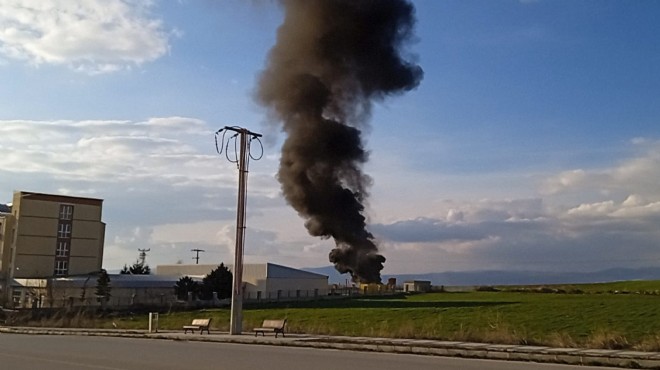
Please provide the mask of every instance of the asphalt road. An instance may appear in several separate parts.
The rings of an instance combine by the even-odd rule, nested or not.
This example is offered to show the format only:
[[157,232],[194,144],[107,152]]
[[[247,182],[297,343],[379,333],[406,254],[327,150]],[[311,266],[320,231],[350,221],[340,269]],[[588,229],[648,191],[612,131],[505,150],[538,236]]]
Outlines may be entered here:
[[0,334],[0,369],[25,370],[45,369],[54,370],[165,370],[191,369],[196,370],[212,369],[251,370],[263,369],[274,370],[328,370],[332,369],[381,370],[425,369],[441,370],[445,369],[470,370],[586,370],[591,369],[603,370],[608,369],[603,367],[594,368],[574,366],[450,358],[379,353],[327,350],[278,346],[248,345],[162,340],[103,337]]

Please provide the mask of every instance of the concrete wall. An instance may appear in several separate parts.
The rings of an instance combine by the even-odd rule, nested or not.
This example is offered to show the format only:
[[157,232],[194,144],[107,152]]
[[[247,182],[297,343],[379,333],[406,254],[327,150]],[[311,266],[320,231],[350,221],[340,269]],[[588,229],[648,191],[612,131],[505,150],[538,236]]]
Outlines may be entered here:
[[[101,306],[101,302],[95,295],[98,276],[92,275],[88,280],[80,279],[73,281],[61,281],[57,279],[15,279],[20,284],[13,287],[13,295],[12,299],[14,308],[53,307]],[[114,286],[111,279],[111,297],[106,303],[108,307],[129,306],[138,304],[151,305],[166,305],[177,301],[174,292],[174,282],[169,286],[140,286],[136,287]]]
[[0,281],[5,281],[8,277],[8,269],[11,252],[11,246],[14,238],[13,234],[14,218],[10,213],[6,215],[0,216]]
[[95,257],[81,257],[71,256],[69,266],[69,275],[80,275],[89,273],[95,271],[100,271],[101,267],[97,258]]
[[15,257],[13,265],[15,266],[14,274],[14,278],[19,278],[42,277],[52,276],[54,271],[54,255],[51,256],[47,255],[30,255],[17,253]]
[[287,278],[270,278],[267,282],[267,286],[265,298],[275,298],[279,296],[280,299],[287,298],[311,298],[311,297],[328,295],[328,283],[327,278],[311,279]]

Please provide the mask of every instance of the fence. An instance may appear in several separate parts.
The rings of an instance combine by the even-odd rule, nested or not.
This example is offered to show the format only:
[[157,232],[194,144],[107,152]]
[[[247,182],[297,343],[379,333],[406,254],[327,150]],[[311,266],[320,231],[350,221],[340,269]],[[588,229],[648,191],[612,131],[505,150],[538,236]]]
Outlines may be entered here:
[[[127,308],[139,306],[160,307],[222,307],[230,305],[230,299],[218,299],[216,294],[212,300],[202,300],[190,293],[186,300],[178,299],[173,293],[173,288],[165,289],[154,289],[143,288],[139,289],[114,289],[110,292],[111,296],[106,300],[94,295],[91,290],[83,294],[80,290],[72,289],[53,291],[51,296],[47,290],[27,289],[16,289],[13,293],[13,299],[6,307],[17,309],[62,308],[77,308],[81,307],[98,308]],[[397,292],[386,290],[379,291],[357,288],[359,287],[333,287],[328,290],[323,289],[303,290],[249,291],[244,292],[243,301],[247,303],[308,301],[314,300],[355,296],[383,296],[395,294]]]

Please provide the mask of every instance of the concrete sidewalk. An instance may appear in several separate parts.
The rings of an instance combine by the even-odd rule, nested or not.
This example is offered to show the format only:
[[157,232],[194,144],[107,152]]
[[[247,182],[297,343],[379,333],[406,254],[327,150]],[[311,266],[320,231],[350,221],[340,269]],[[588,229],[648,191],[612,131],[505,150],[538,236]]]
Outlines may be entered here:
[[275,338],[274,334],[256,337],[252,334],[232,335],[220,332],[211,332],[211,334],[185,334],[181,331],[162,331],[150,333],[145,330],[41,328],[29,327],[0,327],[0,333],[43,335],[86,335],[193,341],[245,344],[274,345],[331,349],[381,352],[488,359],[555,363],[576,365],[607,366],[642,369],[660,369],[660,352],[643,352],[623,350],[605,350],[570,348],[555,348],[539,346],[505,345],[447,341],[382,338],[333,336],[296,334],[288,334],[284,337]]

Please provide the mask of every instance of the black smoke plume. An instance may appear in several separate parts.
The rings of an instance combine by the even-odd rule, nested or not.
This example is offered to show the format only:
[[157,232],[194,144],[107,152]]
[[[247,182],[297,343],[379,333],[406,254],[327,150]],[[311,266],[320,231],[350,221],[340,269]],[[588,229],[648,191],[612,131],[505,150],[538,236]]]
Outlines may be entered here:
[[382,100],[387,96],[404,92],[417,87],[423,75],[422,68],[402,57],[403,47],[413,39],[414,7],[406,0],[282,0],[286,18],[278,30],[276,45],[270,51],[266,68],[260,77],[257,100],[268,108],[288,136],[283,145],[278,176],[285,198],[306,221],[305,225],[311,235],[334,239],[337,245],[328,256],[340,273],[349,272],[355,282],[379,282],[385,258],[379,254],[373,235],[366,229],[365,204],[371,180],[361,169],[368,158],[361,135],[370,116],[372,102]]

